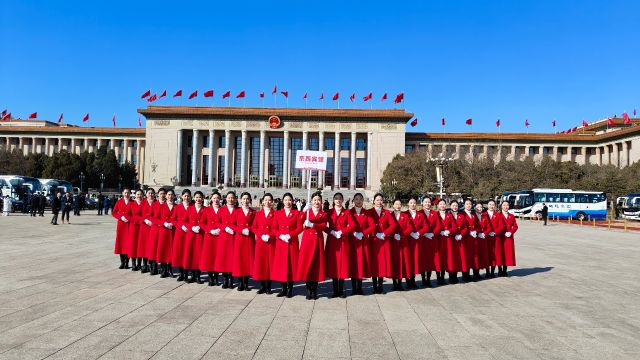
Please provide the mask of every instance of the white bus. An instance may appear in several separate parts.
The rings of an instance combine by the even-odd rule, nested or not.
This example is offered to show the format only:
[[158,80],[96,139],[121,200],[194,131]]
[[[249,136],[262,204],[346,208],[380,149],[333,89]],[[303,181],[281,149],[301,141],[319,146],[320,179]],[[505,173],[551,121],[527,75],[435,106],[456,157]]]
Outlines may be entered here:
[[566,218],[571,217],[579,220],[584,219],[602,219],[606,218],[607,212],[607,201],[606,194],[602,192],[574,190],[568,189],[532,189],[532,190],[519,192],[519,196],[514,211],[515,215],[523,217],[541,217],[543,203],[547,204],[549,217],[556,216],[562,218]]

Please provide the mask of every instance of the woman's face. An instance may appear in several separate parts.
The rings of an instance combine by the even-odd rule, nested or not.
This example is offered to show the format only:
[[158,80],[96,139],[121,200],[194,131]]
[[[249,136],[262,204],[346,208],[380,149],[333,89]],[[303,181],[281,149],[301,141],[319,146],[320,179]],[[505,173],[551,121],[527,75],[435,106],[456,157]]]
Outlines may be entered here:
[[475,209],[476,213],[481,214],[483,209],[482,205],[480,204],[476,204]]
[[262,204],[264,208],[272,208],[273,200],[270,196],[265,196],[263,199]]
[[146,196],[147,200],[152,201],[154,200],[155,196],[154,192],[149,190],[149,191],[146,192]]
[[233,194],[232,195],[231,193],[226,196],[226,201],[228,206],[235,206],[236,198]]
[[446,205],[444,201],[440,202],[439,201],[437,207],[439,211],[444,211],[446,209]]
[[472,203],[469,201],[465,201],[464,206],[465,211],[470,211],[472,207]]
[[334,208],[335,207],[341,208],[343,205],[343,197],[339,195],[337,196],[335,196],[333,200],[334,204]]
[[314,196],[312,199],[312,204],[313,208],[318,209],[321,207],[322,203],[322,201],[320,197],[318,196]]
[[450,205],[451,210],[454,212],[458,211],[459,205],[455,202]]
[[491,201],[492,202],[489,202],[487,206],[488,206],[488,210],[493,211],[495,211],[496,206],[495,202]]
[[175,194],[172,192],[168,192],[166,196],[167,197],[167,201],[171,202],[172,204],[175,198]]
[[211,202],[213,206],[218,207],[220,206],[221,198],[219,194],[215,194],[211,196]]
[[397,200],[395,202],[394,200],[393,207],[395,211],[400,211],[402,207],[402,205],[401,201]]
[[191,195],[189,193],[185,193],[181,196],[183,204],[187,204],[188,205],[191,201]]
[[503,202],[501,206],[502,210],[502,211],[507,212],[509,209],[509,203],[507,202]]
[[129,189],[125,189],[122,193],[123,198],[128,199],[130,199],[130,193]]
[[164,192],[160,192],[159,191],[158,196],[159,201],[164,202],[166,201],[166,193]]
[[381,208],[383,204],[383,198],[380,196],[376,196],[374,200],[374,206],[377,208]]
[[408,203],[408,205],[409,209],[415,211],[417,207],[417,201],[414,199],[410,199]]
[[364,200],[363,197],[358,195],[359,196],[354,197],[354,203],[356,207],[361,208],[363,205]]
[[291,197],[287,196],[283,198],[283,203],[285,208],[289,209],[291,208],[293,203],[293,199]]
[[136,200],[141,201],[143,197],[143,195],[142,191],[138,191],[140,190],[136,191],[135,196]]
[[249,207],[251,202],[251,197],[247,195],[243,195],[241,199],[241,206],[245,207]]
[[194,200],[196,204],[201,205],[203,201],[203,199],[202,195],[198,193],[194,196]]
[[429,210],[431,207],[431,202],[430,198],[426,197],[425,197],[422,202],[423,209]]

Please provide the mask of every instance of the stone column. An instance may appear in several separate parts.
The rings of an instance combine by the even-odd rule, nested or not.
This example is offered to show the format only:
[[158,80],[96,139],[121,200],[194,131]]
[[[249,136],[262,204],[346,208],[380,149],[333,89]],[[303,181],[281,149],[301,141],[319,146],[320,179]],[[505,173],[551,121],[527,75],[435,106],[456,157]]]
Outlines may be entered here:
[[207,166],[209,175],[208,182],[208,186],[211,187],[215,186],[213,181],[214,175],[214,160],[217,156],[217,152],[214,148],[215,140],[215,130],[209,130],[209,142],[208,140],[209,154],[208,162]]
[[[372,164],[372,144],[373,134],[372,132],[368,132],[367,138],[366,151],[367,160],[366,179],[366,187],[369,191],[371,188],[371,177],[372,172],[371,168]],[[429,145],[430,148],[433,145]],[[432,148],[429,149],[432,150]]]
[[198,184],[197,178],[198,170],[197,172],[198,163],[199,137],[199,133],[198,129],[193,129],[192,142],[192,186],[197,186]]
[[50,151],[49,149],[50,145],[50,139],[51,138],[47,137],[45,139],[45,145],[44,154],[48,156]]
[[[318,171],[318,187],[320,188],[324,188],[325,178],[326,171]],[[324,151],[324,133],[325,132],[321,131],[318,133],[319,139],[319,151]]]
[[[306,189],[307,185],[307,171],[305,170],[301,170],[301,187]],[[302,144],[302,150],[307,150],[308,136],[308,131],[303,131]]]
[[289,159],[289,131],[284,131],[283,155],[283,188],[286,189],[289,187],[289,176],[290,172]]
[[131,156],[130,146],[130,142],[129,139],[124,139],[123,144],[124,158],[124,162],[131,162],[130,158]]
[[339,189],[340,187],[341,174],[339,173],[340,167],[339,168],[340,162],[340,133],[336,131],[335,135],[334,150],[334,189]]
[[356,186],[356,140],[357,136],[356,132],[351,132],[350,163],[350,188],[351,190],[355,190]]
[[612,155],[612,164],[617,167],[620,167],[620,155],[619,150],[618,143],[613,143],[612,146],[613,150]]
[[69,151],[73,154],[77,153],[76,152],[76,140],[75,138],[71,138],[71,146],[70,144],[71,150]]
[[138,179],[140,183],[140,184],[144,184],[144,170],[143,153],[144,153],[141,139],[136,139],[137,149],[136,148],[137,154],[137,161],[135,165],[137,170],[138,175]]
[[230,165],[229,167],[230,162],[231,150],[230,152],[231,141],[230,136],[231,138],[231,131],[227,129],[226,131],[225,129],[225,155],[224,178],[224,185],[226,186],[230,186]]
[[[182,179],[182,165],[183,137],[183,130],[179,129],[177,133],[177,143],[176,166],[176,185],[181,185]],[[113,139],[111,145],[113,146]]]
[[260,189],[265,187],[264,181],[265,177],[264,171],[265,155],[265,151],[266,131],[261,129],[260,134],[259,157],[259,185]]
[[596,164],[600,166],[602,165],[602,153],[601,148],[602,147],[598,146],[596,148],[596,159],[595,164]]
[[31,142],[31,146],[30,153],[31,153],[35,154],[36,152],[36,137],[32,137],[31,140],[32,140]]
[[241,147],[242,145],[241,153],[241,187],[246,187],[247,185],[247,149],[247,132],[246,130],[242,130],[241,135]]

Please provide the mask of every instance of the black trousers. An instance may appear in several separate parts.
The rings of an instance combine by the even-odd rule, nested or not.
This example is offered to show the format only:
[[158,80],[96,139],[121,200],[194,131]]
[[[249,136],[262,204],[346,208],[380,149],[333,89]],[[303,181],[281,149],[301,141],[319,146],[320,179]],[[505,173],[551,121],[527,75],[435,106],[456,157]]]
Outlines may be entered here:
[[548,216],[545,215],[544,217],[543,215],[544,225],[547,225]]
[[70,209],[66,208],[62,211],[62,218],[61,218],[64,223],[65,219],[65,215],[66,216],[66,220],[69,221]]
[[52,224],[57,224],[58,216],[59,212],[58,211],[54,211],[53,213],[53,217],[51,221]]

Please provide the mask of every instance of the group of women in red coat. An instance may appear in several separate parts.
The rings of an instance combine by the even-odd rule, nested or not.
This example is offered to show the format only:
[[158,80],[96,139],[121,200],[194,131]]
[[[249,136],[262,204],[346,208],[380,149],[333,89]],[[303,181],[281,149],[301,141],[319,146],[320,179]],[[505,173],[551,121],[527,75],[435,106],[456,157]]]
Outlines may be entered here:
[[115,253],[120,255],[120,269],[128,268],[131,259],[132,270],[164,277],[174,277],[174,268],[178,273],[178,281],[203,283],[201,276],[206,271],[209,285],[232,289],[237,278],[237,291],[250,291],[249,278],[260,282],[259,293],[272,294],[272,280],[282,283],[278,296],[293,297],[293,282],[306,282],[306,299],[317,299],[318,284],[328,278],[332,279],[333,297],[346,297],[345,280],[351,279],[352,293],[363,295],[363,279],[372,278],[374,293],[382,295],[384,278],[392,278],[393,290],[404,290],[403,278],[408,289],[417,289],[416,275],[420,274],[422,287],[431,287],[431,275],[435,272],[437,284],[444,285],[446,272],[450,284],[458,283],[458,272],[465,282],[481,280],[480,270],[484,268],[486,277],[507,276],[507,266],[515,266],[514,235],[518,228],[515,217],[508,212],[509,202],[503,202],[498,210],[495,201],[489,201],[485,211],[481,204],[451,202],[447,210],[445,200],[439,200],[434,211],[429,197],[424,197],[419,210],[417,198],[410,198],[404,212],[402,200],[395,199],[391,210],[384,209],[384,195],[375,194],[372,209],[365,209],[363,194],[355,194],[352,209],[345,209],[343,195],[337,192],[333,197],[333,207],[327,212],[322,212],[322,195],[316,192],[305,210],[295,210],[293,195],[287,193],[282,197],[283,209],[273,210],[273,195],[266,193],[261,200],[262,207],[257,210],[250,208],[252,196],[245,192],[240,195],[239,203],[235,192],[229,191],[222,206],[222,195],[216,191],[210,196],[209,206],[204,206],[204,194],[198,190],[192,195],[188,189],[182,190],[180,203],[175,203],[176,195],[173,190],[160,189],[156,195],[154,189],[136,191],[133,200],[129,189],[124,189],[122,198],[115,205],[112,215],[117,219]]

